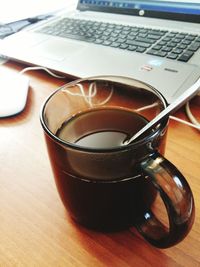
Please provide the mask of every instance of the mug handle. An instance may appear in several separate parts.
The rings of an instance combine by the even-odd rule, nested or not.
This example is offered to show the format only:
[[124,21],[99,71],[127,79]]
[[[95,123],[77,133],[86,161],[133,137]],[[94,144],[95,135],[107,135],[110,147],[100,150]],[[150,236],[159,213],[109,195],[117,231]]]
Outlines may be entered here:
[[166,227],[154,214],[151,210],[145,212],[142,217],[140,221],[136,224],[136,228],[147,241],[151,244],[159,248],[167,248],[172,246],[176,244],[182,240],[187,234],[190,230],[193,224],[194,220],[195,212],[194,201],[192,193],[188,183],[184,177],[176,167],[170,162],[158,153],[155,153],[146,159],[141,163],[141,167],[146,179],[151,181],[156,189],[159,193],[163,202],[164,202],[167,212],[169,223],[169,227]]

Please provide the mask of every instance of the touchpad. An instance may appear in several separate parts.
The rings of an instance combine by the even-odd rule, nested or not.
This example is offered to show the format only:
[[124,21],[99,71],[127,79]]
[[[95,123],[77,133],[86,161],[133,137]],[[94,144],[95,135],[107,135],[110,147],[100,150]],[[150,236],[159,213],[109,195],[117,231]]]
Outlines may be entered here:
[[48,58],[48,59],[52,60],[61,61],[72,56],[74,54],[82,51],[86,46],[87,45],[77,43],[69,40],[61,40],[49,39],[37,45],[33,48],[33,53],[34,53],[42,57]]

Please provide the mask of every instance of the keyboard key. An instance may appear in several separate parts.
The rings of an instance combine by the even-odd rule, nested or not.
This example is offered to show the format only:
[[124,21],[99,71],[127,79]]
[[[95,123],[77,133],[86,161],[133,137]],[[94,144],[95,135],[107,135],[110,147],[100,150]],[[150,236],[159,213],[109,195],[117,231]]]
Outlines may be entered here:
[[112,32],[110,36],[114,37],[118,37],[119,33],[113,32]]
[[176,36],[176,34],[172,32],[168,34],[167,33],[167,37],[168,37],[172,38]]
[[178,48],[174,48],[173,51],[173,53],[177,54],[181,54],[183,51],[183,49]]
[[162,51],[157,51],[157,54],[155,55],[162,57],[164,57],[168,54],[166,52]]
[[177,59],[178,55],[178,54],[171,53],[167,55],[167,58],[172,59]]
[[196,52],[194,51],[197,51],[200,47],[200,42],[194,42],[196,43],[192,43],[188,48],[188,50]]
[[147,50],[147,54],[158,56],[163,57],[164,57],[168,54],[166,52],[154,50],[152,49],[148,51]]
[[155,40],[159,40],[160,38],[160,36],[159,35],[149,34],[148,33],[147,38]]
[[171,41],[173,39],[170,37],[166,37],[161,40],[166,43],[167,42]]
[[107,40],[114,42],[118,39],[116,37],[112,37],[112,36]]
[[148,34],[157,35],[161,37],[165,35],[167,32],[168,31],[154,30],[148,30]]
[[97,39],[93,42],[97,44],[102,44],[103,42],[103,40],[99,39]]
[[156,41],[148,38],[136,37],[136,39],[134,40],[141,42],[147,43],[150,44],[154,44],[155,42]]
[[[172,47],[171,47],[166,46],[162,48],[162,51],[166,52],[170,52],[172,49]],[[154,47],[154,49],[155,49],[155,48]]]
[[138,37],[142,37],[143,38],[147,37],[147,33],[140,33],[139,32]]
[[123,38],[117,38],[116,42],[117,41],[119,43],[124,43],[125,41],[125,39]]
[[146,48],[142,47],[138,47],[136,50],[136,52],[142,53],[146,51]]
[[128,44],[120,44],[119,48],[124,49],[128,48]]
[[182,42],[182,44],[190,45],[191,43],[191,41],[189,40],[184,39]]
[[114,42],[113,43],[112,42],[110,46],[116,48],[120,46],[120,43]]
[[153,46],[152,49],[157,50],[161,50],[162,48],[162,46],[158,44],[158,45]]
[[161,40],[158,44],[159,45],[164,46],[168,44],[168,42],[166,41]]
[[184,39],[187,35],[188,34],[179,33],[176,37],[180,39]]
[[128,50],[133,51],[135,51],[137,48],[137,46],[129,45],[128,48]]
[[186,40],[192,41],[195,40],[195,36],[189,35],[185,37],[185,41]]
[[176,43],[172,41],[165,44],[169,47],[173,47],[173,48],[177,46],[177,43]]
[[178,43],[180,43],[182,40],[182,38],[176,38],[178,37],[174,38],[173,37],[173,42]]
[[141,47],[149,48],[151,45],[148,43],[141,42],[136,40],[128,40],[127,39],[126,44],[131,45],[133,45]]
[[186,49],[187,47],[187,45],[180,43],[182,44],[178,44],[177,47],[178,48],[182,49]]
[[111,44],[112,42],[107,40],[105,40],[102,44],[106,46],[112,45]]
[[178,59],[178,61],[181,61],[186,62],[191,58],[194,53],[190,51],[187,51],[183,53]]

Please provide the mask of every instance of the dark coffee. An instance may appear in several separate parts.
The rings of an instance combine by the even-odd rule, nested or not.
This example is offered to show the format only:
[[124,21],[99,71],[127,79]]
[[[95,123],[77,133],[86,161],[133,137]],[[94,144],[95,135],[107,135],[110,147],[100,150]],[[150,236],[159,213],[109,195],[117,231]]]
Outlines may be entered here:
[[[115,230],[127,227],[134,224],[137,219],[152,203],[156,193],[151,183],[146,180],[142,175],[138,167],[134,167],[135,157],[139,161],[140,154],[134,155],[134,152],[130,149],[125,152],[118,151],[104,152],[103,148],[111,149],[116,146],[120,146],[123,141],[131,136],[148,122],[145,118],[133,112],[118,108],[100,108],[90,110],[86,112],[80,113],[67,120],[57,132],[58,137],[68,142],[72,142],[88,148],[94,148],[94,152],[74,149],[70,148],[66,151],[63,145],[59,145],[46,135],[47,144],[58,190],[61,198],[65,206],[75,220],[88,227],[101,230]],[[138,153],[143,153],[141,149]]]
[[137,132],[148,122],[145,118],[138,114],[131,111],[125,109],[115,108],[98,108],[96,109],[92,109],[88,111],[77,114],[65,122],[64,122],[62,126],[58,131],[56,135],[63,140],[70,142],[76,143],[76,144],[84,147],[100,149],[105,148],[111,148],[121,146],[125,140],[129,139]]

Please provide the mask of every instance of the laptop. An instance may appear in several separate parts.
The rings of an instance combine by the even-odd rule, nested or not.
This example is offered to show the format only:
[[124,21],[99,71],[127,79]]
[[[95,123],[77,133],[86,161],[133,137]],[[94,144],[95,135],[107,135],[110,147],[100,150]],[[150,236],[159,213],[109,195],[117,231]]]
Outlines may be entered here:
[[[7,56],[11,59],[31,65],[42,66],[74,78],[80,78],[99,75],[114,75],[125,76],[140,80],[158,89],[170,103],[180,95],[200,77],[200,0],[83,0],[79,0],[74,8],[67,8],[51,18],[10,36],[0,42],[0,54]],[[61,23],[64,28],[64,30],[59,28]]]

